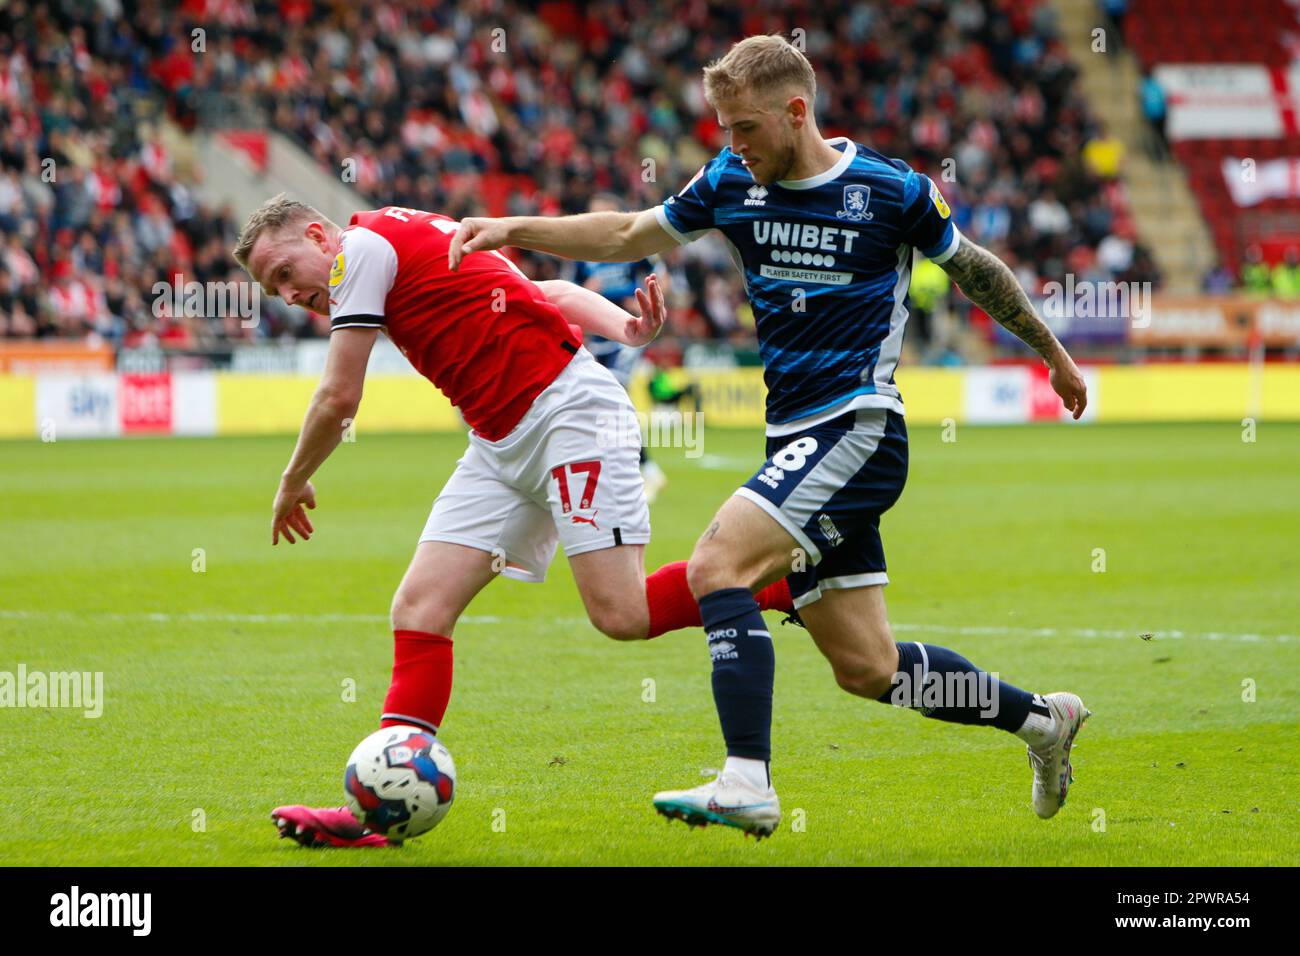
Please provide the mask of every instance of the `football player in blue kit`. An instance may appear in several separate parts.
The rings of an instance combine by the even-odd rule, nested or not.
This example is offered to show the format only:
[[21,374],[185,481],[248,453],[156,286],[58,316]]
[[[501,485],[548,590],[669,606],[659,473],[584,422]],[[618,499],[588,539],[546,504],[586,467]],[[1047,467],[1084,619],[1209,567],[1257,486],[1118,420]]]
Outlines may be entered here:
[[892,638],[882,590],[888,580],[878,520],[902,493],[909,461],[903,401],[894,379],[908,315],[907,294],[914,250],[938,263],[973,302],[1040,354],[1065,410],[1078,420],[1088,403],[1084,378],[1004,262],[960,233],[936,184],[907,165],[847,139],[823,139],[814,119],[816,76],[804,54],[778,35],[747,37],[704,71],[704,90],[731,142],[677,194],[658,207],[637,213],[599,212],[574,216],[463,220],[449,254],[453,269],[467,252],[515,245],[580,260],[636,261],[718,230],[741,271],[754,312],[767,389],[767,460],[722,506],[692,552],[686,576],[698,601],[713,663],[712,687],[727,750],[726,766],[716,779],[693,789],[660,792],[653,799],[659,813],[691,823],[722,823],[761,836],[772,834],[781,816],[769,769],[774,655],[772,640],[751,591],[786,575],[799,615],[843,690],[862,697],[912,708],[937,721],[987,725],[1014,734],[1028,745],[1034,811],[1046,819],[1062,807],[1071,781],[1070,749],[1088,711],[1075,693],[1033,694],[1001,680],[947,647]]

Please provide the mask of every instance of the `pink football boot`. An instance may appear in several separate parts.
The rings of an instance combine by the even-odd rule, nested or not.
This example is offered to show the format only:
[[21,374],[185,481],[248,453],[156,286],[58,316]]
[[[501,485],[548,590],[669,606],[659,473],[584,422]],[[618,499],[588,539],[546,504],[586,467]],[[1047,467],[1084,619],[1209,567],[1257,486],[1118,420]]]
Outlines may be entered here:
[[289,838],[306,847],[381,847],[390,845],[390,841],[383,835],[369,830],[359,824],[348,808],[311,808],[299,805],[280,806],[272,811],[272,818],[280,833],[281,838]]

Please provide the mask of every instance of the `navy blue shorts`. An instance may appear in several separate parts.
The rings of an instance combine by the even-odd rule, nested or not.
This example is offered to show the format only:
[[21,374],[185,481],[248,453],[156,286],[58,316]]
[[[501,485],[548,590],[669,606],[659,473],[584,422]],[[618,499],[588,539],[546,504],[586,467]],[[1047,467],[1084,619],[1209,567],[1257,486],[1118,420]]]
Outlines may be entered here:
[[858,587],[888,583],[884,553],[879,530],[879,517],[897,501],[905,484],[908,465],[907,435],[903,416],[891,410],[871,408],[852,411],[798,433],[767,439],[767,462],[736,493],[760,506],[790,533],[808,556],[804,566],[787,576],[796,609],[815,602],[826,589]]

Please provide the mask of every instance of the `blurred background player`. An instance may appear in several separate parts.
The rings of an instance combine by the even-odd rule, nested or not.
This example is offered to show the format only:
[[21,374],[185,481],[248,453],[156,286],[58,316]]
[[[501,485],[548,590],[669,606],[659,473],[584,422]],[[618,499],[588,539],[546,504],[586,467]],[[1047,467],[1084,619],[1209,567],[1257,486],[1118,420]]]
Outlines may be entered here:
[[[657,275],[664,295],[668,294],[667,269],[657,269],[650,258],[633,262],[574,262],[570,271],[570,280],[576,284],[598,293],[616,305],[626,309],[634,305],[636,292],[643,280],[652,273]],[[592,332],[585,336],[585,345],[600,364],[607,368],[627,391],[643,350]],[[647,500],[651,504],[667,484],[667,477],[642,444],[640,466],[644,481]],[[590,203],[589,212],[619,211],[622,207],[617,197],[607,194],[597,194]]]

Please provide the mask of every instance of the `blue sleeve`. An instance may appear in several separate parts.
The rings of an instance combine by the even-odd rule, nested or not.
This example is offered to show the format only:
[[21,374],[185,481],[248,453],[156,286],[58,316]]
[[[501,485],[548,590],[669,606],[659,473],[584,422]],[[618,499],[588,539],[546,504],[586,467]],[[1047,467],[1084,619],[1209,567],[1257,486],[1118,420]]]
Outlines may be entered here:
[[960,235],[952,221],[951,211],[938,188],[928,176],[910,170],[904,182],[903,211],[900,225],[904,241],[918,249],[926,257],[938,263],[946,261],[956,251]]
[[721,174],[721,157],[717,157],[700,169],[692,179],[677,195],[670,197],[655,210],[658,221],[676,241],[685,244],[715,226],[714,213],[714,202],[716,185]]

